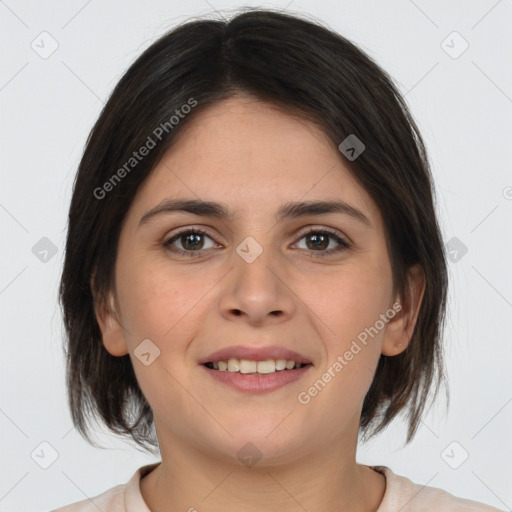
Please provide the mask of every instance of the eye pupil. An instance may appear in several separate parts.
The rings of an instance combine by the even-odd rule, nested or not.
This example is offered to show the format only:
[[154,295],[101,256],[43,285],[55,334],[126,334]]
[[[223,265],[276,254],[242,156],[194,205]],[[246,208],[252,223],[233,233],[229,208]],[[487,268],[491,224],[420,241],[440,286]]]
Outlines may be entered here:
[[[313,242],[313,247],[325,249],[328,245],[328,238],[326,235],[320,234],[313,234],[308,237],[308,242],[311,240],[315,240],[315,242]],[[319,241],[321,242],[319,243],[315,243]]]
[[[186,249],[191,249],[189,248],[196,249],[200,244],[196,242],[199,242],[202,235],[198,234],[188,234],[182,236],[182,241],[183,245]],[[189,243],[190,240],[195,240],[196,243],[193,243],[191,246]],[[185,241],[184,243],[183,241],[184,239]]]

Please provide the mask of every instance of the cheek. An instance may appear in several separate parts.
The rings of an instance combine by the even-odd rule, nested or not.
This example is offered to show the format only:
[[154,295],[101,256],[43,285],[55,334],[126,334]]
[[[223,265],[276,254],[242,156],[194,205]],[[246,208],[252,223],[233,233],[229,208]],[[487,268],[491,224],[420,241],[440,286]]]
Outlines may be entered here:
[[331,405],[335,404],[334,415],[340,414],[339,421],[343,420],[343,411],[354,410],[361,403],[371,384],[381,352],[381,345],[385,327],[380,316],[388,310],[392,289],[391,269],[382,264],[372,264],[362,259],[327,275],[308,278],[309,285],[314,279],[316,286],[308,288],[317,292],[306,295],[309,301],[305,301],[313,313],[312,320],[320,332],[326,354],[322,367],[319,371],[322,372],[321,381],[317,387],[321,388],[322,401]]
[[[120,294],[124,299],[121,305],[123,317],[126,325],[131,360],[140,388],[157,416],[164,417],[169,410],[190,411],[199,414],[191,405],[191,399],[183,387],[189,370],[183,363],[189,341],[193,339],[201,322],[197,317],[200,308],[194,307],[207,290],[208,280],[203,290],[200,279],[193,280],[194,284],[183,273],[171,272],[154,262],[150,265],[131,266],[131,271],[119,274]],[[150,339],[154,346],[146,342],[144,353],[149,351],[149,364],[145,364],[139,357],[143,352],[139,347],[142,341]]]
[[361,332],[373,325],[388,308],[392,289],[390,270],[383,265],[375,265],[365,264],[361,261],[341,267],[335,271],[309,276],[304,279],[301,296],[316,318],[316,323],[323,323],[322,332],[326,333],[329,340],[329,349],[341,350]]
[[333,389],[342,404],[346,401],[362,401],[372,381],[381,352],[381,346],[387,323],[382,321],[381,315],[385,315],[389,307],[392,289],[391,269],[387,266],[377,264],[360,267],[357,272],[347,273],[337,294],[333,295],[330,320],[335,332],[328,347],[328,366],[332,367],[335,360],[339,363],[331,371],[338,370]]
[[209,293],[219,280],[218,276],[211,273],[199,272],[191,268],[170,268],[168,263],[149,259],[137,262],[132,265],[126,265],[119,273],[120,296],[124,298],[122,305],[122,312],[129,339],[129,345],[132,350],[143,340],[147,338],[151,339],[165,355],[176,354],[185,350],[189,341],[194,339],[203,321],[202,315],[213,307],[210,303],[214,297],[214,293]]
[[143,339],[148,338],[154,340],[158,346],[165,341],[171,333],[174,325],[186,315],[188,304],[187,298],[190,294],[178,278],[156,265],[144,265],[139,262],[131,266],[128,261],[124,268],[119,267],[118,282],[119,295],[124,298],[121,305],[123,319],[130,338],[130,344],[133,349]]

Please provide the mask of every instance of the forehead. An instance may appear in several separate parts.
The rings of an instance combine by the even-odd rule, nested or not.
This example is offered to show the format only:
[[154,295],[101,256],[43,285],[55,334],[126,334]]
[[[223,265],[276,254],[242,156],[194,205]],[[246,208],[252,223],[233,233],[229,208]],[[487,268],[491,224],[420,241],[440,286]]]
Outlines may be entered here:
[[228,203],[232,211],[248,216],[265,215],[267,211],[273,215],[279,206],[287,202],[322,200],[343,200],[361,210],[377,225],[380,219],[379,211],[370,196],[351,174],[337,148],[319,127],[261,101],[243,97],[223,100],[194,115],[172,146],[164,155],[139,191],[131,208],[139,214],[169,198],[189,198]]

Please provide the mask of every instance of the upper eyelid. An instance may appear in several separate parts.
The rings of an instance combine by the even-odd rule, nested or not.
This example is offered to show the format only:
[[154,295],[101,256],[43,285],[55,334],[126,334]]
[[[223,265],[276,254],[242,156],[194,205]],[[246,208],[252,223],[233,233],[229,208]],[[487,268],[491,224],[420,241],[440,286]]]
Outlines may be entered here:
[[325,231],[329,234],[338,236],[341,238],[349,240],[348,236],[343,232],[339,229],[325,226],[313,225],[309,225],[303,228],[298,231],[297,236],[302,236],[312,231]]

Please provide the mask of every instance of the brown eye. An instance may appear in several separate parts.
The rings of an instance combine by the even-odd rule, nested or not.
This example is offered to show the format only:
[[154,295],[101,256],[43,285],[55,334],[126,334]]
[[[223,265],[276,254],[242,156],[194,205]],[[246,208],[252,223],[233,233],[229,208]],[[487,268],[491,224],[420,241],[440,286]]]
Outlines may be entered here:
[[[185,254],[191,256],[195,256],[194,252],[199,253],[201,251],[212,247],[204,247],[205,243],[204,238],[208,238],[213,241],[206,233],[205,231],[198,229],[187,229],[189,230],[184,230],[176,234],[162,244],[166,249],[179,254]],[[182,249],[174,246],[175,242],[181,244]],[[214,242],[213,246],[215,246]]]
[[[334,232],[325,228],[321,229],[313,229],[301,235],[300,240],[305,239],[306,250],[320,253],[321,256],[326,255],[326,256],[349,248],[351,245],[342,238],[335,232]],[[326,250],[333,242],[338,245],[333,248]]]
[[326,249],[329,245],[330,237],[325,234],[313,233],[306,236],[306,243],[308,246],[308,248],[322,249]]

